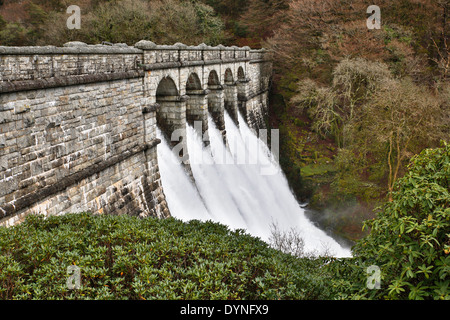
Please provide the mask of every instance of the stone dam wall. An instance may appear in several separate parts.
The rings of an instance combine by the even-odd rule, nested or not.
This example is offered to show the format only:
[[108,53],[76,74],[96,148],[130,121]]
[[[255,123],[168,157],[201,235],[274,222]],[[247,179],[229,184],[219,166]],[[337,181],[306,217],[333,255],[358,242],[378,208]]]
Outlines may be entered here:
[[187,46],[179,43],[169,46],[142,40],[131,47],[124,44],[106,45],[88,45],[77,42],[68,43],[61,47],[0,47],[0,225],[10,226],[20,222],[29,214],[56,215],[71,212],[92,212],[100,214],[128,214],[143,217],[152,216],[162,218],[170,216],[161,183],[156,149],[160,141],[156,136],[157,124],[168,137],[176,130],[184,131],[188,122],[201,121],[203,131],[207,130],[209,113],[227,141],[223,112],[228,112],[235,122],[239,111],[251,127],[256,129],[264,127],[264,120],[268,106],[268,93],[272,67],[269,54],[264,50],[234,47]]

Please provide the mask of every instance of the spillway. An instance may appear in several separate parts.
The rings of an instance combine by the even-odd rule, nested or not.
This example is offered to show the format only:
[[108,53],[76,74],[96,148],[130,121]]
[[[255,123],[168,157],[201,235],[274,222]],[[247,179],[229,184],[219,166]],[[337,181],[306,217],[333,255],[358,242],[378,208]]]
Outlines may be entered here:
[[239,113],[239,128],[225,112],[228,146],[225,145],[221,134],[210,117],[208,124],[210,145],[205,147],[200,132],[189,125],[186,130],[187,145],[192,172],[195,182],[190,179],[183,166],[171,150],[168,143],[158,129],[158,135],[162,142],[158,147],[158,159],[162,184],[171,215],[184,221],[195,219],[204,221],[210,220],[227,225],[232,229],[243,229],[267,242],[271,235],[271,226],[276,225],[280,231],[296,230],[304,240],[304,249],[306,253],[319,255],[326,252],[336,257],[351,257],[350,249],[343,247],[335,240],[313,224],[306,216],[304,210],[297,201],[289,186],[286,178],[266,143],[260,139],[248,126]]

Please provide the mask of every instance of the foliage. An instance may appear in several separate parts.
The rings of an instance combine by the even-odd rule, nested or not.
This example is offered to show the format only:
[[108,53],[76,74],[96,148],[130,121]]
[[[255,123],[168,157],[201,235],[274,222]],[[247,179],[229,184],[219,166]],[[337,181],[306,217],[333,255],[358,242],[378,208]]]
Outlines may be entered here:
[[[331,0],[294,0],[289,2],[289,7],[276,15],[272,15],[264,21],[278,20],[275,29],[265,35],[264,46],[274,52],[274,72],[273,91],[290,103],[284,109],[272,113],[274,126],[278,126],[286,138],[280,140],[280,150],[286,151],[282,164],[297,195],[302,193],[296,182],[301,179],[294,174],[305,170],[301,167],[309,165],[300,161],[309,155],[305,150],[298,152],[297,141],[311,138],[316,141],[316,151],[322,153],[321,146],[331,140],[336,148],[334,163],[338,169],[334,178],[327,186],[319,185],[318,177],[309,187],[308,194],[312,195],[310,205],[320,203],[331,208],[341,196],[356,197],[363,208],[370,210],[389,193],[395,181],[404,174],[406,165],[411,157],[423,149],[438,146],[439,139],[449,139],[449,96],[445,94],[448,83],[448,11],[449,0],[435,1],[422,0],[414,1],[394,1],[380,0],[376,3],[382,10],[382,29],[369,31],[365,26],[367,1]],[[301,119],[305,125],[293,127],[288,124],[295,117]],[[342,212],[348,212],[346,203],[340,202]],[[395,110],[396,116],[392,122],[389,110]],[[368,187],[348,188],[349,184]],[[255,0],[261,9],[266,5]],[[311,121],[304,121],[306,115]],[[387,126],[396,130],[386,130]]]
[[[284,2],[285,10],[277,12],[276,21],[277,26],[272,37],[267,40],[267,44],[275,53],[277,59],[276,63],[287,67],[289,64],[296,63],[303,57],[307,57],[313,50],[321,48],[321,39],[327,33],[335,18],[333,15],[339,6],[341,1],[323,0],[324,1],[304,0],[289,1],[288,7]],[[275,18],[271,16],[268,20],[270,21]],[[263,4],[258,5],[263,8]],[[262,1],[253,1],[257,3]],[[282,3],[284,1],[277,1]]]
[[348,118],[352,119],[355,111],[354,109],[356,105],[366,102],[374,92],[376,92],[387,80],[391,78],[391,74],[386,64],[382,63],[369,61],[362,58],[357,58],[353,59],[345,58],[339,62],[339,63],[333,71],[333,88],[340,96],[343,106],[349,108],[348,114],[349,112]]
[[[430,149],[425,150],[411,160],[408,173],[396,182],[391,202],[386,203],[381,209],[377,218],[366,222],[364,226],[371,229],[370,233],[367,237],[360,240],[352,250],[356,256],[355,261],[344,266],[332,266],[346,271],[347,277],[337,286],[341,286],[341,297],[384,299],[450,299],[450,145],[445,143],[442,148]],[[368,276],[362,270],[371,265],[376,265],[380,267],[381,273],[381,288],[377,290],[367,290],[364,285],[364,278]],[[351,270],[356,271],[350,278]]]
[[438,97],[422,86],[413,83],[408,78],[394,81],[386,81],[380,89],[375,93],[370,101],[364,105],[357,123],[352,124],[354,128],[358,125],[358,130],[353,135],[359,146],[362,140],[373,153],[380,152],[381,158],[386,159],[388,170],[388,190],[392,191],[393,185],[405,164],[413,155],[419,153],[424,146],[437,146],[440,139],[448,139],[448,116],[449,110]]
[[17,23],[7,23],[9,24],[4,24],[2,28],[0,25],[0,44],[6,45],[10,45],[14,46],[19,45],[25,42],[27,37],[27,29],[22,26],[21,24]]
[[342,120],[337,110],[337,96],[333,91],[325,87],[318,87],[316,83],[310,79],[306,79],[299,82],[297,90],[298,94],[292,97],[291,102],[298,105],[301,110],[306,110],[307,114],[313,121],[311,128],[322,136],[322,137],[331,136],[338,138],[339,136],[339,129]]
[[333,137],[340,148],[335,160],[341,176],[345,176],[345,172],[352,168],[352,174],[370,170],[373,164],[382,173],[378,175],[378,183],[384,182],[384,176],[388,175],[387,188],[391,192],[394,183],[401,174],[405,164],[415,154],[421,151],[424,146],[437,146],[440,139],[449,139],[448,122],[449,108],[445,98],[445,85],[440,95],[433,94],[429,89],[414,83],[408,78],[397,79],[393,77],[386,64],[368,61],[360,58],[352,59],[345,58],[337,65],[333,72],[333,82],[331,87],[320,86],[312,79],[305,79],[298,82],[296,95],[291,98],[291,103],[308,115],[312,120],[312,128],[324,138]]
[[236,18],[245,10],[248,3],[248,0],[201,0],[201,1],[215,9],[215,11],[222,15],[228,15],[234,18]]
[[125,43],[133,45],[140,40],[147,39],[159,44],[172,44],[178,42],[182,42],[189,45],[197,45],[203,42],[210,45],[217,45],[225,39],[224,24],[213,8],[199,1],[179,0],[161,0],[151,1],[147,0],[97,1],[87,2],[91,5],[80,4],[82,13],[80,29],[69,30],[66,25],[68,14],[61,7],[61,3],[55,4],[36,1],[30,3],[26,10],[28,17],[26,21],[9,23],[0,30],[0,42],[4,45],[62,45],[68,41],[81,41],[91,44],[97,44],[105,41],[113,43]]
[[289,7],[289,1],[285,0],[248,0],[246,6],[246,10],[244,11],[240,20],[242,24],[246,26],[251,35],[256,38],[263,39],[273,35],[274,30],[279,26],[280,22],[284,20],[286,11]]
[[340,147],[344,147],[348,143],[351,138],[349,135],[350,126],[358,113],[362,113],[359,109],[391,76],[390,72],[385,64],[375,62],[371,62],[361,58],[351,59],[346,58],[341,61],[333,71],[333,83],[331,87],[319,86],[316,82],[311,79],[304,79],[299,81],[297,85],[297,94],[291,98],[291,103],[297,105],[302,110],[306,110],[307,114],[313,121],[312,128],[324,137],[327,136],[332,136]]
[[[44,218],[40,216],[30,216],[21,224],[10,228],[0,227],[0,299],[315,299],[326,298],[328,293],[325,284],[329,277],[319,267],[324,261],[318,260],[298,259],[270,248],[266,243],[245,233],[241,230],[231,231],[225,226],[210,222],[193,221],[185,223],[172,218],[164,220],[150,218],[144,219],[127,216],[99,216],[84,213]],[[81,275],[81,289],[69,290],[66,284],[68,278],[67,267],[71,265],[79,266]]]
[[[200,27],[199,34],[208,44],[213,45],[217,45],[221,43],[224,39],[223,28],[224,30],[224,24],[222,20],[217,16],[213,8],[198,2],[193,3],[194,8],[197,18],[197,23]],[[200,41],[200,37],[199,39],[196,44]]]

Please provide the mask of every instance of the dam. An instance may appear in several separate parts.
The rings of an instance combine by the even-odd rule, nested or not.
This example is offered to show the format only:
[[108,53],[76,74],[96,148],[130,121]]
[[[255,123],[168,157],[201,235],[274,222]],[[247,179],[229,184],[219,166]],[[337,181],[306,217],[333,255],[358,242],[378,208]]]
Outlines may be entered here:
[[[190,46],[179,43],[172,45],[158,45],[146,39],[131,46],[124,44],[108,44],[90,45],[80,42],[70,42],[61,47],[0,47],[0,225],[9,226],[19,223],[29,214],[57,215],[72,212],[82,212],[164,218],[170,217],[210,219],[225,223],[233,227],[254,230],[253,234],[265,238],[271,217],[281,217],[283,226],[297,225],[311,241],[311,246],[316,247],[322,241],[341,256],[347,253],[335,241],[307,220],[279,169],[277,182],[251,178],[233,179],[229,170],[235,170],[236,178],[242,178],[254,169],[235,165],[217,167],[218,153],[225,157],[240,155],[236,148],[244,137],[256,145],[258,140],[251,130],[265,129],[272,65],[270,55],[265,49],[253,50],[248,47]],[[169,151],[179,145],[183,147],[178,155],[181,167],[169,159]],[[209,168],[195,160],[200,154],[204,159],[211,156]],[[190,211],[181,199],[189,199],[193,205]],[[263,147],[256,146],[256,152],[271,153]],[[212,200],[214,190],[223,200]],[[212,182],[221,184],[222,189],[214,189]],[[263,220],[265,226],[256,228]],[[184,187],[175,192],[177,185]],[[177,176],[172,173],[181,168]]]

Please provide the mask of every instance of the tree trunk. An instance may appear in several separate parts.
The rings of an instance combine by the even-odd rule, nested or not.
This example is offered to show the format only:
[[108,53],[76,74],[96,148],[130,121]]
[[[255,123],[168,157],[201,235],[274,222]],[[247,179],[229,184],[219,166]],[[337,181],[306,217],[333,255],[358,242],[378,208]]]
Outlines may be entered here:
[[389,174],[388,185],[389,197],[389,201],[391,202],[393,201],[392,196],[392,192],[393,188],[392,187],[393,183],[392,182],[392,174],[393,176],[391,159],[392,151],[392,138],[393,132],[391,132],[389,138],[389,149],[388,156]]

